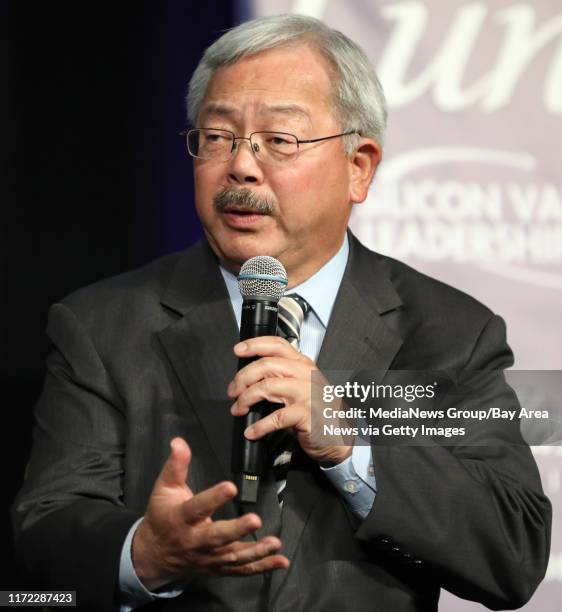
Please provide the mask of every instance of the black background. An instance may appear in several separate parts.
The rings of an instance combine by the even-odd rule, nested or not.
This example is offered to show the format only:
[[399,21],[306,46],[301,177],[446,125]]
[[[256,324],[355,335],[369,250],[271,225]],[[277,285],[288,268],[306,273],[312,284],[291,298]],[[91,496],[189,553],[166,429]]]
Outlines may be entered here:
[[193,209],[191,165],[178,132],[186,126],[183,99],[187,82],[205,47],[223,31],[244,17],[233,3],[208,0],[199,4],[181,0],[96,3],[58,1],[29,3],[13,1],[0,3],[0,62],[2,81],[0,100],[0,201],[2,213],[1,234],[1,366],[0,443],[2,451],[2,514],[0,518],[0,589],[24,588],[25,579],[15,566],[8,509],[20,486],[30,447],[34,404],[41,389],[44,360],[49,347],[44,332],[48,306],[76,288],[140,265],[161,254],[186,247],[202,234]]

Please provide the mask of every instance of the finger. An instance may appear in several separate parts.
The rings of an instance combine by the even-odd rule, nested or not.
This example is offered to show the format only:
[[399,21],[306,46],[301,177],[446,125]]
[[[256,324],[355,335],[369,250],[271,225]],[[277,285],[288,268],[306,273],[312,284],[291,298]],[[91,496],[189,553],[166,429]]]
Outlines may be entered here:
[[282,555],[271,555],[259,561],[249,563],[238,566],[236,565],[226,565],[221,568],[221,574],[228,575],[247,576],[255,574],[268,572],[278,569],[285,569],[289,567],[290,563],[289,559]]
[[250,363],[240,370],[237,373],[227,388],[227,394],[233,398],[237,397],[243,390],[265,378],[278,377],[290,377],[308,379],[312,368],[307,364],[301,361],[275,357],[264,357]]
[[257,542],[247,543],[236,543],[242,545],[238,546],[234,545],[231,549],[218,557],[217,562],[218,565],[242,565],[259,561],[268,556],[276,553],[281,549],[282,545],[281,541],[277,538],[273,537],[268,537]]
[[187,478],[189,466],[191,459],[191,451],[186,441],[179,437],[171,439],[170,446],[171,448],[169,456],[163,466],[155,485],[155,489],[160,486],[164,487],[185,486]]
[[250,513],[236,519],[224,520],[215,521],[207,525],[202,526],[194,533],[190,543],[193,548],[205,549],[214,548],[230,544],[239,540],[249,535],[261,527],[261,520],[257,514]]
[[275,431],[292,428],[299,432],[308,432],[310,428],[307,429],[306,425],[309,420],[307,412],[302,405],[295,405],[288,408],[282,408],[257,421],[245,430],[244,434],[247,439],[252,440],[259,439],[268,434]]
[[252,406],[263,400],[269,401],[273,403],[279,403],[289,406],[295,403],[308,401],[310,397],[310,382],[303,379],[283,377],[279,378],[265,378],[242,391],[235,402],[231,407],[231,413],[235,416],[241,416],[246,414]]
[[189,524],[196,524],[201,522],[211,516],[216,510],[235,497],[237,493],[237,488],[232,482],[226,481],[216,485],[197,494],[183,503],[182,513],[185,521]]
[[258,355],[263,357],[267,356],[282,357],[290,359],[300,359],[302,356],[287,340],[278,336],[259,336],[259,337],[247,339],[235,345],[234,350],[235,354],[240,357],[248,357]]

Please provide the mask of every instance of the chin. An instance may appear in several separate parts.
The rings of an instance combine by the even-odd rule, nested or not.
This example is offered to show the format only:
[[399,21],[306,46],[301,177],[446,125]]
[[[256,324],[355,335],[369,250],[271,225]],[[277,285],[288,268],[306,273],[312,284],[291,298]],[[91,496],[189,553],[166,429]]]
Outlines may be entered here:
[[240,265],[252,257],[265,255],[278,258],[280,250],[265,240],[248,237],[235,241],[230,241],[222,250],[225,258],[231,262]]

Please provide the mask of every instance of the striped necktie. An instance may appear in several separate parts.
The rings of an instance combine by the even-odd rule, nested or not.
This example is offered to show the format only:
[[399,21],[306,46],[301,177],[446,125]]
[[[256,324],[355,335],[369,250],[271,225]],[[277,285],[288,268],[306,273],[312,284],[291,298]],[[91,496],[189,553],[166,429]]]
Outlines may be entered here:
[[[281,298],[278,305],[278,332],[295,348],[299,351],[300,331],[304,318],[309,309],[309,305],[303,298],[296,294],[292,294]],[[277,485],[277,493],[280,506],[283,506],[283,492],[286,485],[287,476],[292,455],[292,449],[295,443],[294,438],[285,431],[279,431],[272,439],[273,472]]]
[[292,294],[281,298],[278,305],[278,329],[291,345],[297,349],[299,348],[300,334],[301,326],[305,316],[309,309],[309,305],[303,298],[296,294]]

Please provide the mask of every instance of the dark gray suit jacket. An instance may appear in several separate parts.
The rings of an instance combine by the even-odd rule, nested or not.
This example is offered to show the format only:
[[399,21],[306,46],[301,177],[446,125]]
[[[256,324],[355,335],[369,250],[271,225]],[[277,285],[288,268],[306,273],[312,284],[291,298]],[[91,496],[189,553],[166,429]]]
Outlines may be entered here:
[[[52,307],[47,330],[53,344],[43,392],[37,406],[33,449],[26,480],[13,508],[18,554],[40,588],[77,590],[80,609],[115,610],[120,550],[129,527],[144,512],[152,486],[168,454],[170,438],[181,435],[190,443],[194,457],[187,482],[196,493],[230,476],[231,418],[225,390],[237,367],[232,348],[239,338],[235,319],[217,262],[205,242],[180,253],[168,256],[145,267],[78,291]],[[258,506],[265,523],[258,536],[281,527],[280,535],[291,569],[247,578],[219,578],[196,580],[180,598],[152,604],[147,609],[199,611],[269,610],[277,612],[436,610],[440,586],[494,608],[519,606],[531,595],[545,572],[549,548],[550,504],[543,494],[536,466],[527,446],[372,447],[378,492],[370,514],[359,526],[335,488],[302,452],[296,454],[289,474],[282,521],[271,482],[264,484]],[[322,370],[455,370],[503,369],[513,363],[502,320],[475,300],[396,261],[370,252],[351,236],[351,254],[317,363]],[[218,513],[218,517],[235,517],[238,509],[231,502]]]

